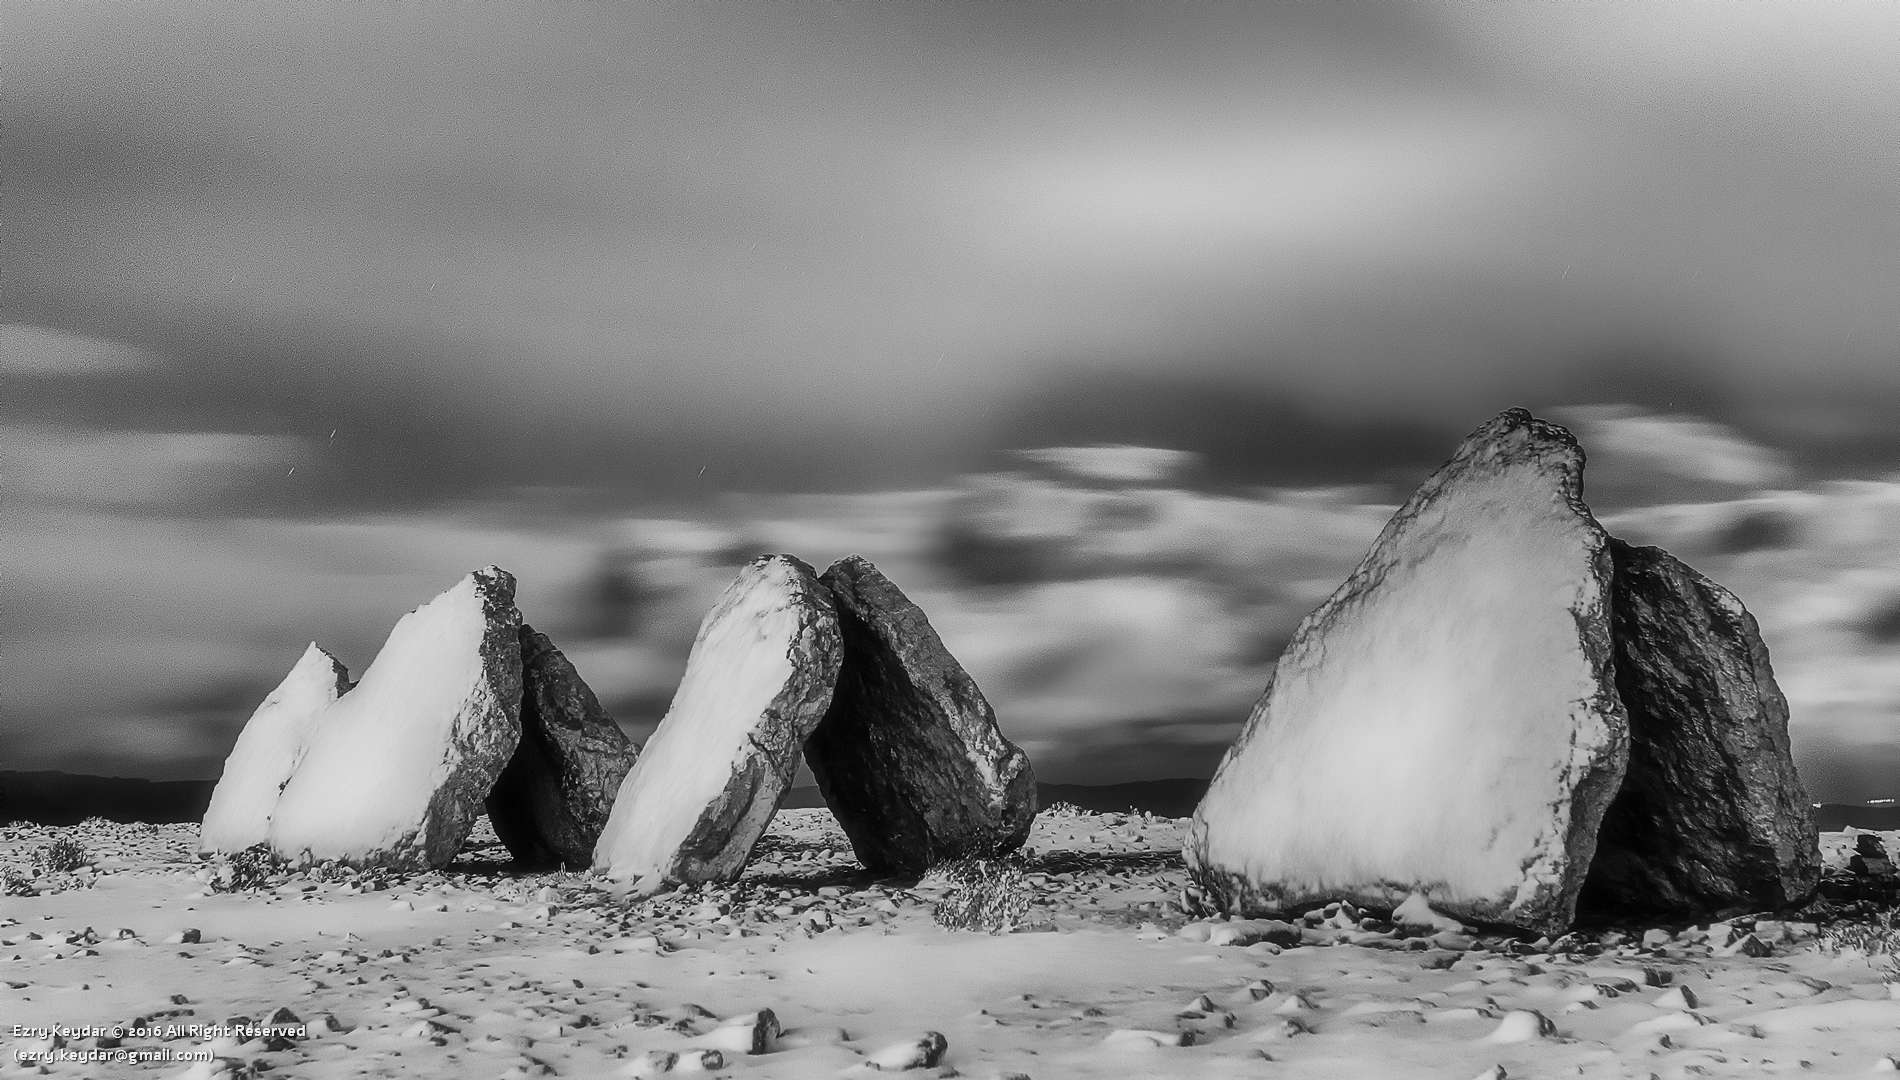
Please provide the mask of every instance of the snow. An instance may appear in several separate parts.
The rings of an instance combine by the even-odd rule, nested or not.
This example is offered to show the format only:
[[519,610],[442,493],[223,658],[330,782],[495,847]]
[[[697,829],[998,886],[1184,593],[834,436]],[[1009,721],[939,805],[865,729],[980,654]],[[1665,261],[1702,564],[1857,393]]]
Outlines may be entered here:
[[282,789],[304,757],[320,716],[347,687],[347,672],[334,657],[312,641],[286,677],[253,712],[227,758],[201,827],[201,850],[234,852],[265,841]]
[[415,832],[452,765],[445,753],[459,718],[490,692],[484,677],[482,646],[488,622],[476,575],[469,575],[449,590],[401,618],[357,686],[331,706],[320,719],[317,735],[282,795],[269,835],[273,849],[292,858],[307,849],[315,859],[350,858],[395,847]]
[[[794,677],[793,651],[807,623],[808,573],[782,557],[753,561],[731,584],[702,622],[673,702],[624,780],[595,851],[595,866],[616,880],[661,879],[674,873],[676,855],[708,808],[725,794],[739,764],[761,753],[753,741],[763,715]],[[736,832],[748,848],[770,814],[789,775],[765,778],[758,805]]]
[[[1858,1077],[1900,1051],[1900,1002],[1889,998],[1876,964],[1776,934],[1773,957],[1722,956],[1692,928],[1655,945],[1604,943],[1602,952],[1516,956],[1501,936],[1455,952],[1321,942],[1295,947],[1218,945],[1175,934],[1183,916],[1156,903],[1187,884],[1177,852],[1184,820],[1040,816],[1028,847],[1068,871],[1036,886],[1037,930],[995,936],[945,930],[933,921],[926,889],[863,882],[826,810],[779,813],[758,858],[737,886],[621,906],[579,874],[495,874],[493,836],[448,869],[398,877],[385,893],[299,878],[264,893],[205,893],[197,877],[195,825],[0,828],[0,865],[19,865],[37,845],[70,835],[100,858],[96,886],[7,899],[0,912],[1,1077],[40,1075],[14,1052],[51,1050],[50,1040],[11,1035],[12,1027],[115,1025],[139,1016],[182,1025],[264,1018],[288,1005],[309,1028],[286,1047],[195,1036],[126,1039],[127,1047],[228,1053],[206,1075],[265,1075],[327,1080],[364,1076],[611,1076],[654,1056],[682,1061],[733,1038],[725,1024],[768,1011],[786,1030],[759,1055],[726,1050],[720,1076],[833,1080],[941,1032],[948,1046],[940,1064],[974,1080],[1022,1074],[1041,1080],[1143,1080],[1540,1077]],[[191,1066],[178,1061],[50,1064],[51,1076],[174,1077]],[[1695,989],[1695,1013],[1658,1008],[1649,977]],[[806,912],[828,909],[836,916],[822,933],[807,929]],[[1844,853],[1852,837],[1835,833],[1824,846]],[[63,1050],[93,1051],[93,1039],[71,1038]],[[805,908],[777,915],[788,896]]]
[[1462,923],[1433,910],[1424,894],[1414,891],[1392,911],[1392,919],[1397,925],[1443,932],[1463,932],[1466,928]]
[[1590,571],[1604,544],[1603,533],[1566,503],[1546,462],[1517,459],[1442,487],[1410,522],[1398,517],[1350,581],[1305,620],[1197,813],[1194,837],[1206,864],[1304,896],[1359,895],[1382,889],[1394,903],[1415,888],[1441,909],[1457,902],[1518,903],[1554,874],[1571,818],[1570,792],[1582,767],[1623,735],[1597,709],[1598,673],[1579,645],[1578,612],[1602,611],[1606,597]]

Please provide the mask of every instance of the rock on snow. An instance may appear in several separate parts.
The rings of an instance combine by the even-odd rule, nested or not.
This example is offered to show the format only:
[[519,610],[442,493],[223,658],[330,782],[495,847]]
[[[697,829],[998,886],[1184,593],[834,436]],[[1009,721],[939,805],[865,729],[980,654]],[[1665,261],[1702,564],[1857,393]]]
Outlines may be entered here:
[[1605,535],[1581,499],[1582,452],[1568,432],[1514,408],[1479,428],[1395,515],[1355,573],[1301,625],[1196,814],[1185,848],[1190,867],[1222,908],[1259,915],[1338,898],[1389,908],[1416,889],[1437,910],[1471,920],[1555,933],[1577,915],[1711,914],[1797,903],[1813,891],[1819,860],[1812,815],[1788,751],[1787,712],[1756,625],[1737,599],[1662,550],[1630,547]]
[[1595,861],[1579,905],[1587,911],[1633,915],[1723,914],[1780,907],[1811,895],[1819,877],[1819,857],[1812,806],[1791,762],[1787,710],[1755,621],[1733,595],[1661,549],[1611,541],[1617,581],[1613,599],[1617,684],[1629,715],[1632,737],[1627,775],[1602,824]]
[[200,847],[202,851],[235,852],[265,841],[282,790],[305,755],[320,715],[351,687],[346,667],[313,641],[281,683],[270,692],[248,720],[226,760],[201,826]]
[[588,866],[620,785],[636,760],[638,752],[561,651],[546,637],[525,624],[520,628],[523,692],[520,718],[522,733],[518,747],[487,798],[487,809],[496,833],[519,862],[533,866],[560,864],[575,870]]
[[843,661],[829,709],[804,749],[819,787],[865,868],[880,872],[920,872],[940,862],[966,854],[989,855],[1021,847],[1036,813],[1034,776],[1025,754],[1001,735],[991,707],[975,683],[944,646],[922,610],[867,560],[853,555],[830,566],[821,580],[835,600],[843,645]]
[[1552,931],[1568,925],[1594,849],[1597,826],[1622,780],[1629,724],[1614,687],[1610,616],[1611,559],[1607,537],[1581,501],[1582,451],[1567,431],[1512,409],[1479,428],[1393,517],[1353,575],[1301,624],[1195,815],[1184,851],[1191,869],[1221,906],[1238,914],[1265,914],[1335,898],[1391,909],[1416,889],[1428,894],[1433,908],[1462,919]]
[[833,602],[808,565],[788,555],[768,555],[752,561],[727,588],[700,627],[673,703],[623,782],[594,853],[594,866],[614,879],[689,882],[737,877],[794,775],[799,751],[829,707],[843,652]]
[[522,675],[519,614],[514,605],[515,578],[493,566],[477,572],[400,620],[359,684],[325,711],[306,756],[284,790],[271,826],[270,843],[280,855],[409,868],[444,865],[457,853],[519,740]]

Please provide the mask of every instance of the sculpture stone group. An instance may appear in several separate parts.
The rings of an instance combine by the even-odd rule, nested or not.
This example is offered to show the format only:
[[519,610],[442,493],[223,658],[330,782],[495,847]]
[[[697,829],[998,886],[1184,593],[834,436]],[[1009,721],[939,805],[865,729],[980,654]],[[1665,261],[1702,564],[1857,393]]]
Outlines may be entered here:
[[[1708,916],[1796,904],[1814,891],[1819,865],[1815,821],[1790,755],[1787,711],[1756,623],[1735,596],[1661,549],[1631,546],[1605,533],[1582,498],[1583,451],[1567,430],[1513,408],[1477,429],[1392,517],[1353,574],[1299,625],[1188,827],[1186,866],[1211,905],[1233,915],[1289,914],[1337,899],[1387,911],[1414,900],[1469,922],[1557,934],[1580,920]],[[881,874],[918,874],[951,858],[1003,854],[1024,844],[1037,809],[1034,776],[1025,754],[1003,736],[989,703],[916,605],[865,558],[846,557],[820,575],[790,555],[763,555],[744,567],[701,623],[670,710],[638,751],[552,641],[521,622],[510,574],[489,566],[402,619],[359,683],[315,644],[250,718],[228,760],[202,827],[206,851],[236,851],[263,842],[282,858],[410,868],[447,864],[484,811],[519,864],[587,868],[643,888],[738,877],[804,759],[863,867]]]

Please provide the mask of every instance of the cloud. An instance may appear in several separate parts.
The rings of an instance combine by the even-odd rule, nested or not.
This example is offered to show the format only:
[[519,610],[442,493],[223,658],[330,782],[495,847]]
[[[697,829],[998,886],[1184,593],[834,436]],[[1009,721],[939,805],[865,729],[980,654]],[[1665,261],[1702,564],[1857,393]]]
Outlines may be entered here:
[[1190,451],[1127,445],[1056,447],[1021,450],[1016,453],[1023,460],[1078,479],[1123,485],[1156,485],[1179,479],[1196,466],[1200,456]]
[[[743,562],[761,551],[790,551],[822,569],[832,559],[856,551],[874,559],[927,613],[946,644],[976,678],[1011,737],[1022,742],[1051,775],[1085,778],[1100,768],[1115,776],[1168,762],[1192,774],[1237,731],[1295,622],[1342,579],[1391,511],[1360,489],[1278,489],[1218,494],[1159,483],[1156,469],[1128,469],[1130,461],[1185,470],[1192,456],[1152,448],[1116,447],[1107,455],[1116,476],[1140,475],[1135,487],[1103,480],[1100,456],[1060,446],[1017,456],[1039,470],[969,475],[944,488],[809,496],[730,496],[708,517],[635,519],[621,525],[611,556],[617,577],[641,597],[637,632],[567,648],[604,696],[649,713],[671,696],[697,623]],[[1160,739],[1146,761],[1109,762],[1102,748],[1145,731]],[[1008,567],[977,565],[982,551],[1008,560]]]
[[10,671],[0,733],[8,760],[86,771],[99,756],[133,744],[113,733],[142,719],[171,732],[140,772],[163,772],[222,758],[245,718],[314,637],[361,675],[397,618],[483,564],[499,563],[519,576],[518,600],[526,616],[556,633],[565,625],[566,601],[598,557],[600,537],[488,524],[472,517],[354,518],[323,522],[260,518],[204,521],[63,504],[14,506],[0,516],[0,603],[0,651]]
[[[1710,417],[1850,414],[1853,424],[1805,424],[1789,438],[1805,446],[1854,426],[1870,459],[1892,460],[1894,198],[1878,151],[1893,123],[1850,93],[1890,50],[1808,15],[1788,33],[1817,64],[1766,63],[1758,86],[1719,65],[1669,66],[1615,13],[1565,16],[1559,35],[1476,10],[1368,4],[1322,16],[1295,4],[1153,16],[1065,5],[857,9],[826,19],[722,5],[544,12],[507,4],[473,24],[422,6],[354,18],[37,5],[14,12],[5,214],[18,234],[0,255],[15,309],[37,327],[154,359],[112,377],[73,349],[7,350],[40,376],[0,397],[14,419],[107,430],[239,431],[338,441],[246,508],[315,516],[451,503],[520,485],[566,486],[595,507],[750,492],[927,487],[1021,447],[1128,443],[1205,453],[1212,476],[1291,486],[1420,476],[1440,445],[1506,404],[1621,399],[1630,370],[1679,361],[1700,378],[1671,409]],[[1673,15],[1693,40],[1759,42],[1759,25]],[[1864,122],[1817,124],[1785,103],[1813,100]],[[1566,73],[1566,97],[1518,59],[1527,55]],[[1713,108],[1734,90],[1765,107],[1738,117]]]
[[1623,500],[1663,501],[1691,492],[1705,496],[1784,486],[1794,479],[1797,473],[1787,454],[1751,438],[1731,426],[1697,416],[1657,412],[1628,404],[1565,407],[1553,410],[1553,416],[1570,426],[1587,450],[1590,464],[1588,481],[1591,489],[1607,489]]
[[159,362],[157,357],[145,350],[120,342],[44,327],[13,323],[0,323],[0,376],[33,376],[112,373],[151,367]]
[[163,432],[82,430],[0,422],[0,496],[52,505],[151,511],[185,514],[215,506],[263,473],[280,473],[296,461],[302,442],[288,437],[209,431]]

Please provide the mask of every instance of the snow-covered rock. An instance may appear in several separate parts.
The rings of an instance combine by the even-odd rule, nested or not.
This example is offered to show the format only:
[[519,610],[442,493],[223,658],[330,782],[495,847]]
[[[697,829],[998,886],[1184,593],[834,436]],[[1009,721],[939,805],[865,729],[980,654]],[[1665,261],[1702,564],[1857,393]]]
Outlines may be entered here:
[[843,644],[843,661],[829,709],[805,746],[805,754],[827,803],[850,839],[859,861],[874,872],[916,872],[964,854],[991,855],[1020,848],[1036,816],[1035,779],[1026,755],[1001,734],[991,707],[973,680],[949,652],[921,609],[865,558],[852,555],[833,564],[820,579],[835,600]]
[[1790,756],[1787,703],[1777,685],[1756,622],[1734,595],[1661,549],[1611,542],[1616,575],[1613,602],[1617,684],[1628,713],[1632,736],[1627,774],[1602,823],[1595,861],[1579,905],[1593,914],[1689,916],[1780,908],[1807,899],[1817,884],[1820,860],[1813,809]]
[[407,868],[444,865],[457,853],[520,738],[521,674],[520,616],[514,605],[515,580],[493,565],[475,573],[400,620],[358,685],[324,711],[307,753],[284,790],[271,826],[270,844],[281,856]]
[[228,756],[201,826],[200,850],[210,852],[236,852],[267,840],[274,811],[284,787],[304,757],[321,714],[351,687],[346,667],[313,641],[285,678],[252,713]]
[[1270,914],[1335,898],[1391,909],[1417,890],[1440,912],[1462,919],[1554,932],[1568,926],[1594,850],[1598,823],[1623,779],[1629,725],[1613,681],[1610,542],[1581,500],[1582,451],[1567,431],[1514,408],[1480,427],[1392,518],[1353,575],[1299,625],[1261,698],[1197,808],[1184,849],[1191,870],[1220,907],[1237,914]]
[[587,867],[622,781],[637,759],[637,749],[598,701],[593,691],[550,639],[524,624],[520,630],[522,668],[521,741],[485,802],[496,833],[519,862],[537,867],[558,863],[574,870]]
[[700,627],[672,705],[624,780],[594,852],[593,867],[618,880],[688,882],[737,877],[795,774],[799,751],[828,708],[839,671],[842,647],[833,601],[808,565],[786,554],[756,558],[723,593]]

